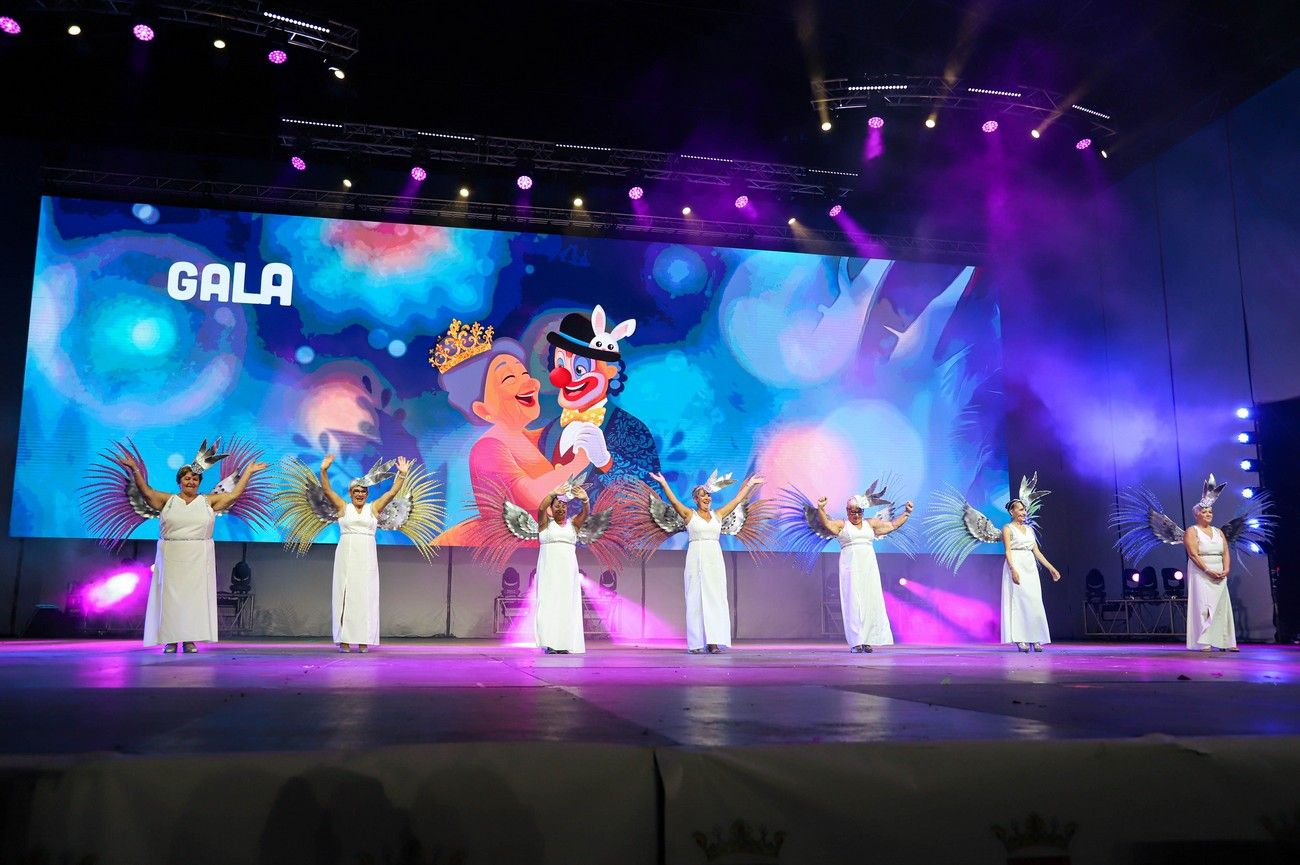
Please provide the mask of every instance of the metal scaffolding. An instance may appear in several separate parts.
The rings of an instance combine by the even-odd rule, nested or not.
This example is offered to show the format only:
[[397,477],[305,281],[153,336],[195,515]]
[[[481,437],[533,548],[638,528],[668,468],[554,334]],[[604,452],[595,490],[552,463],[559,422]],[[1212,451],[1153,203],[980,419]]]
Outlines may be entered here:
[[706,154],[690,154],[478,135],[468,135],[362,123],[344,123],[285,117],[278,141],[285,148],[298,147],[361,156],[423,160],[474,166],[525,167],[531,170],[629,178],[638,181],[663,180],[726,187],[734,184],[750,190],[769,191],[832,198],[849,194],[855,184],[858,173],[785,164],[734,159]]
[[282,41],[293,47],[313,51],[341,61],[350,59],[358,52],[358,31],[356,27],[331,20],[321,20],[309,13],[255,0],[190,0],[184,3],[173,0],[155,0],[146,4],[132,0],[34,0],[32,6],[38,11],[69,14],[130,16],[147,11],[158,20],[211,29],[224,34],[236,33]]
[[[288,187],[274,185],[145,175],[48,166],[43,172],[44,187],[49,194],[81,195],[139,202],[281,211],[359,219],[409,220],[514,230],[557,229],[568,232],[588,232],[636,237],[671,236],[686,242],[741,246],[771,246],[825,254],[858,255],[855,239],[842,232],[716,220],[531,206]],[[892,256],[970,264],[984,260],[989,249],[982,242],[872,234],[873,256],[883,247]]]
[[834,112],[846,110],[881,108],[920,108],[930,110],[977,110],[1013,116],[1030,116],[1042,121],[1068,120],[1087,130],[1090,137],[1103,140],[1117,134],[1108,115],[1073,101],[1069,97],[1036,87],[994,88],[973,85],[959,80],[950,82],[939,76],[865,76],[858,78],[838,78],[814,82],[813,108]]

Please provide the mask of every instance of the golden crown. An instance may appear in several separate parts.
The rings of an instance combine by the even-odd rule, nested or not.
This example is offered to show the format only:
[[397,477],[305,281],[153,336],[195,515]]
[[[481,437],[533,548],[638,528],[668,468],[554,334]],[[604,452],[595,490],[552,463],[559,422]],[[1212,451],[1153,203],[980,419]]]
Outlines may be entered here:
[[478,322],[468,327],[458,320],[453,320],[447,332],[429,352],[429,363],[443,374],[457,365],[490,349],[493,343],[494,329],[491,325],[485,328]]
[[712,838],[702,832],[696,831],[693,835],[694,840],[704,853],[707,861],[712,862],[720,858],[741,855],[750,858],[766,859],[775,862],[778,858],[786,836],[785,831],[777,831],[769,836],[766,826],[760,826],[757,833],[743,820],[735,820],[725,834],[720,828],[714,827]]

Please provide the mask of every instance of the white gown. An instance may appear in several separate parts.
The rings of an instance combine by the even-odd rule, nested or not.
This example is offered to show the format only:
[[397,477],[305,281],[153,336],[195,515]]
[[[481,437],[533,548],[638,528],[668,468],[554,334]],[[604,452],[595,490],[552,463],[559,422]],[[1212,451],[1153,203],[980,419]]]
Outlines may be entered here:
[[551,520],[539,534],[539,551],[536,573],[535,634],[538,647],[566,651],[576,654],[585,653],[581,583],[576,555],[577,531],[571,519],[561,524]]
[[[1041,583],[1037,563],[1033,551],[1037,543],[1033,527],[1026,526],[1022,533],[1013,523],[1010,529],[1011,536],[1010,562],[1004,561],[1001,598],[1001,642],[1006,643],[1050,643],[1050,632],[1043,604]],[[1016,585],[1011,577],[1012,562],[1021,584]]]
[[839,563],[839,581],[841,604],[846,640],[850,646],[865,645],[871,646],[892,645],[894,640],[885,605],[878,562],[874,549],[875,531],[865,519],[859,527],[847,521],[838,537],[841,548]]
[[172,495],[160,512],[160,534],[147,604],[144,629],[144,646],[201,641],[214,642],[218,640],[215,547],[212,539],[215,514],[204,495],[199,495],[188,504],[178,496]]
[[378,522],[369,502],[360,511],[349,500],[338,523],[340,536],[334,559],[332,605],[333,638],[336,643],[375,645],[380,643],[379,579],[375,536]]
[[[1188,586],[1187,627],[1186,645],[1190,649],[1199,649],[1206,646],[1225,649],[1236,647],[1235,623],[1226,580],[1216,583],[1189,558],[1187,565]],[[1197,526],[1192,526],[1196,533],[1199,557],[1211,568],[1216,570],[1222,567],[1226,539],[1218,528],[1211,527],[1209,536]]]
[[725,563],[720,543],[721,521],[711,512],[707,522],[693,510],[686,527],[689,539],[685,567],[686,626],[688,649],[703,649],[708,643],[728,647],[731,642],[731,626],[727,591]]

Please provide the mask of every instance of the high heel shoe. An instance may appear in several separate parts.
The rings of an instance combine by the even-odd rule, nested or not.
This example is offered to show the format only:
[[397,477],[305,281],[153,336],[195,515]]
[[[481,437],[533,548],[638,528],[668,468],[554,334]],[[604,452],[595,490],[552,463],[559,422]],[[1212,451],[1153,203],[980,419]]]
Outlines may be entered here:
[[1019,652],[1028,653],[1031,651],[1029,647],[1026,643],[1020,642],[1016,644]]

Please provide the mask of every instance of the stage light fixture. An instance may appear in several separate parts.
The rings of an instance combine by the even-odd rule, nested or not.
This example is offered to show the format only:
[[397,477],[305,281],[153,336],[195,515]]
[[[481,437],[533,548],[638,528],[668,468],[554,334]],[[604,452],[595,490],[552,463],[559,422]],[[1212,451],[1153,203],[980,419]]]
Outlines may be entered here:
[[82,32],[82,28],[76,24],[71,24],[67,29],[68,35],[75,36],[79,36]]
[[417,182],[423,182],[427,177],[427,172],[423,167],[416,165],[410,169],[410,177]]
[[17,20],[9,16],[0,16],[0,30],[9,35],[20,35],[23,29]]
[[278,49],[274,49],[268,53],[267,60],[274,65],[281,65],[287,62],[288,56],[284,50]]
[[582,208],[584,205],[584,200],[580,197],[575,197],[573,200],[573,207],[578,208]]
[[138,23],[132,27],[132,33],[137,40],[144,42],[152,41],[155,37],[155,31],[150,25],[143,23]]
[[1035,139],[1041,139],[1041,133],[1039,129],[1035,128],[1035,129],[1031,130],[1031,136]]
[[293,155],[290,160],[290,163],[293,168],[298,171],[305,171],[307,168],[307,163],[301,156]]
[[1236,437],[1237,442],[1243,444],[1250,444],[1254,442],[1254,435],[1250,432],[1239,432]]
[[926,119],[924,124],[927,128],[931,129],[935,128],[937,124],[937,120],[935,115],[931,115]]
[[1125,599],[1133,598],[1137,597],[1137,590],[1140,579],[1140,575],[1137,570],[1127,569],[1122,574],[1121,584],[1122,588],[1121,593],[1121,597]]
[[1147,566],[1140,571],[1137,590],[1138,596],[1144,599],[1154,599],[1159,597],[1159,590],[1157,580],[1157,574],[1154,566]]
[[1238,419],[1247,419],[1251,417],[1251,412],[1249,408],[1244,406],[1236,408],[1235,414]]
[[337,80],[341,80],[345,79],[346,75],[345,71],[341,68],[336,66],[330,66],[329,70]]
[[692,212],[692,208],[689,206],[684,206],[681,211],[683,216],[689,216]]
[[883,127],[885,123],[884,119],[879,116],[873,116],[868,119],[867,124],[871,129],[879,129]]
[[841,204],[835,204],[828,210],[828,215],[833,218],[838,216],[842,213],[843,209]]
[[1105,601],[1106,597],[1106,589],[1104,576],[1099,569],[1093,568],[1085,575],[1085,601]]
[[1091,138],[1083,138],[1077,142],[1075,146],[1077,150],[1083,151],[1087,149],[1091,146],[1092,142]]
[[828,120],[822,122],[821,127],[822,132],[829,132],[833,127],[832,123]]
[[507,567],[503,572],[501,579],[501,597],[506,598],[514,598],[519,596],[520,592],[520,576],[518,571],[512,567]]
[[603,594],[607,596],[614,596],[617,592],[617,574],[611,570],[606,570],[601,573],[599,580],[599,586]]
[[632,200],[639,200],[643,198],[644,194],[644,190],[639,186],[633,186],[628,191],[628,197]]
[[745,195],[739,195],[734,202],[734,206],[738,209],[744,209],[749,203],[749,198]]
[[459,197],[464,198],[468,198],[470,195],[470,190],[466,187],[461,187],[458,191]]
[[525,174],[526,175],[520,175],[516,180],[516,186],[521,190],[529,190],[533,185],[533,180],[530,176]]
[[249,594],[251,590],[252,570],[250,565],[242,559],[232,567],[230,582],[230,592],[237,594]]
[[981,125],[982,132],[989,133],[995,132],[999,126],[998,122],[994,120],[988,120]]
[[1258,472],[1258,461],[1253,459],[1242,459],[1239,464],[1242,471],[1251,472]]
[[1165,594],[1169,597],[1181,597],[1185,596],[1186,590],[1186,585],[1183,571],[1179,569],[1166,567],[1161,569],[1161,577]]
[[213,47],[219,50],[223,50],[227,47],[227,43],[222,39],[218,38],[213,41]]
[[1102,158],[1104,159],[1108,159],[1108,154],[1106,150],[1103,149],[1099,151]]
[[1241,491],[1241,496],[1246,499],[1251,499],[1255,498],[1259,491],[1257,487],[1244,487]]
[[344,188],[348,189],[352,188],[352,181],[348,178],[343,178],[342,183]]
[[795,217],[791,216],[787,221],[787,224],[791,226],[795,225],[797,221]]
[[899,585],[904,587],[908,585],[908,581],[906,577],[901,577],[898,581]]

